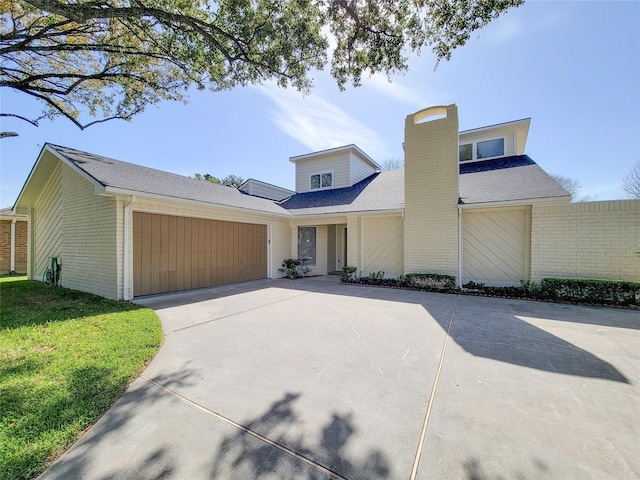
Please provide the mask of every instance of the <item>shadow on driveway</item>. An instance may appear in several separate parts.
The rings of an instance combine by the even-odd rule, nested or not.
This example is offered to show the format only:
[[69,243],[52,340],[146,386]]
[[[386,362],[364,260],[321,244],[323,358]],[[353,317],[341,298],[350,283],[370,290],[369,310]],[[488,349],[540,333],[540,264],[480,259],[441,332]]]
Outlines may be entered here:
[[[141,303],[155,309],[171,308],[218,298],[224,298],[270,288],[321,293],[407,303],[419,304],[449,333],[454,341],[472,355],[539,370],[585,377],[598,378],[624,383],[630,383],[628,378],[615,367],[592,353],[529,323],[525,318],[534,316],[541,319],[617,328],[640,329],[640,323],[635,312],[595,307],[587,307],[521,300],[515,300],[434,293],[364,286],[342,285],[335,276],[289,280],[264,280],[140,299]],[[452,304],[456,305],[455,312],[452,318]],[[449,329],[449,322],[453,318],[453,323]]]

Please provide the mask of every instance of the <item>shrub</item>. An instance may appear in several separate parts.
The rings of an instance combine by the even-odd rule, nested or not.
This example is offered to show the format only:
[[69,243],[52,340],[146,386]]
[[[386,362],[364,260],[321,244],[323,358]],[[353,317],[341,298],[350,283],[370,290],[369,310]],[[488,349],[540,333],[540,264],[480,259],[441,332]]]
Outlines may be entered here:
[[405,280],[408,287],[427,291],[446,292],[454,292],[458,290],[457,287],[456,277],[450,275],[431,273],[410,273],[405,276]]
[[277,270],[285,274],[286,278],[293,279],[308,275],[312,271],[305,263],[310,259],[306,257],[295,259],[290,258],[283,260],[280,268]]
[[513,297],[557,301],[568,301],[582,303],[590,303],[610,305],[640,305],[640,283],[600,280],[545,278],[538,283],[532,282],[522,282],[520,287],[512,286],[488,287],[481,283],[469,282],[465,284],[464,288],[485,294],[502,297]]
[[538,296],[547,299],[565,301],[573,301],[604,304],[609,305],[640,305],[640,283],[599,280],[544,278],[540,281]]
[[281,267],[277,270],[285,274],[286,278],[293,279],[298,278],[300,275],[298,271],[298,266],[300,266],[300,260],[290,258],[283,261]]
[[345,266],[342,268],[341,277],[341,282],[345,283],[349,283],[355,281],[356,277],[357,268],[355,267],[349,266]]

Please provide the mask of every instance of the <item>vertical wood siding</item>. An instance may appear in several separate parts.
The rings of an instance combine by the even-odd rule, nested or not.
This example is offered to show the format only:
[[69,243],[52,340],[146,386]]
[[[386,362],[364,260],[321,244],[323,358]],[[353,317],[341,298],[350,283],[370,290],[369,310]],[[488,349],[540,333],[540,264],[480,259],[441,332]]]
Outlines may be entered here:
[[134,296],[183,290],[264,278],[267,274],[267,226],[261,225],[137,212],[133,214],[133,268]]

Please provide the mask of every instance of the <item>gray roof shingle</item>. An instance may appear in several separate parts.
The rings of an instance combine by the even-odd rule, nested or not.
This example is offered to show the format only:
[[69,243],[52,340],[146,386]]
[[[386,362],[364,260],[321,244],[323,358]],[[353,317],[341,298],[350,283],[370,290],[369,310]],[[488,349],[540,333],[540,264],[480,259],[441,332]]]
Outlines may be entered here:
[[[146,193],[262,212],[290,216],[319,215],[374,211],[399,210],[404,207],[404,170],[377,172],[351,187],[296,194],[280,202],[251,196],[237,189],[121,161],[56,145],[46,145],[105,187],[112,187],[142,194]],[[549,198],[566,198],[570,194],[527,156],[521,155],[501,159],[470,163],[460,165],[459,188],[460,204],[488,203]]]
[[194,179],[180,175],[117,160],[57,145],[47,144],[47,146],[66,159],[103,186],[121,189],[142,194],[146,193],[179,199],[191,200],[206,203],[233,207],[282,215],[289,215],[288,211],[270,200],[248,195],[235,188]]
[[460,165],[459,187],[460,201],[463,204],[486,203],[568,197],[569,193],[525,154],[501,159],[465,164]]
[[313,215],[403,209],[404,203],[404,170],[395,170],[376,173],[356,184],[351,187],[298,194],[280,204],[290,210],[293,215]]

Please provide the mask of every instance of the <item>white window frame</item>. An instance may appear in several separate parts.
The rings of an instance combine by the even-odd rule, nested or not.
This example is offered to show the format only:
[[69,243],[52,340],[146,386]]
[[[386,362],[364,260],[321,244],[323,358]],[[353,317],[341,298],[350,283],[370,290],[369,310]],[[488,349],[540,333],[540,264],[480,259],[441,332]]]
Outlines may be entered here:
[[[468,160],[461,160],[459,155],[459,163],[470,163],[474,162],[490,160],[507,156],[507,141],[506,137],[502,136],[503,137],[495,137],[459,143],[459,147],[465,145],[472,144],[472,159]],[[477,158],[477,144],[483,142],[496,140],[500,140],[502,138],[504,147],[504,153],[501,155],[490,157]]]
[[[310,174],[309,177],[309,190],[312,191],[325,190],[334,188],[335,182],[335,175],[333,170],[328,171],[316,172]],[[331,174],[331,185],[327,187],[322,187],[322,176],[327,174]],[[318,188],[312,188],[311,184],[311,180],[313,176],[317,176],[315,175],[319,175],[320,179],[320,187]]]

